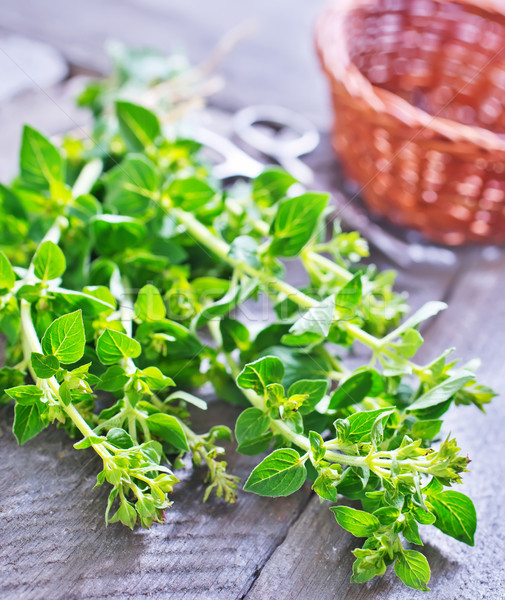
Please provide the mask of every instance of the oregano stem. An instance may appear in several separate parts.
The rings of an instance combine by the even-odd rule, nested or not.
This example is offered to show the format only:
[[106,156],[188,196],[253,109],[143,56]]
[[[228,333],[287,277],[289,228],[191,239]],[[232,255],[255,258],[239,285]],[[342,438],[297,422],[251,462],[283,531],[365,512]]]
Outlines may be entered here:
[[[31,304],[24,299],[21,299],[20,306],[20,311],[22,327],[23,344],[26,360],[29,361],[33,352],[43,354],[41,345],[31,317]],[[47,382],[48,385],[62,410],[66,413],[76,427],[84,437],[93,436],[95,433],[83,418],[77,409],[72,404],[66,405],[62,402],[59,392],[59,384],[54,376],[46,380],[40,380],[36,375],[30,365],[30,374],[36,383]],[[110,458],[110,454],[99,444],[92,444],[92,446],[105,462]]]
[[[224,241],[220,239],[208,228],[197,220],[191,213],[175,207],[172,211],[173,216],[186,227],[187,231],[200,243],[216,254],[220,258],[235,268],[239,268],[248,275],[259,280],[267,286],[285,295],[304,309],[312,308],[318,305],[318,301],[305,294],[290,284],[275,277],[266,272],[250,266],[229,256],[230,246]],[[382,340],[364,331],[356,325],[342,320],[339,324],[357,340],[375,352],[380,352],[392,358],[397,358],[396,354],[382,344]],[[406,363],[417,376],[425,370],[420,366],[406,360]]]

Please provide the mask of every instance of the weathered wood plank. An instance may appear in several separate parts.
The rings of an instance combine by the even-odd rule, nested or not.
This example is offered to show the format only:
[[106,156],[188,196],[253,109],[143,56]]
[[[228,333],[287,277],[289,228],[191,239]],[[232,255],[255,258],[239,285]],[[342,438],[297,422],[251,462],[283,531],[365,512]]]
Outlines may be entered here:
[[[236,505],[228,505],[214,498],[202,505],[203,490],[202,472],[182,471],[181,481],[173,495],[174,505],[167,512],[167,524],[156,525],[149,531],[132,532],[120,525],[104,526],[103,516],[108,491],[104,488],[92,490],[100,466],[97,458],[89,451],[75,451],[65,433],[51,428],[24,446],[18,447],[10,430],[11,408],[0,410],[0,452],[2,463],[0,502],[0,596],[6,600],[97,598],[125,599],[146,596],[162,598],[227,599],[238,598],[249,588],[257,572],[282,539],[307,502],[308,490],[288,499],[270,500],[243,494]],[[213,403],[207,415],[200,414],[195,419],[195,428],[202,431],[222,421],[232,424],[238,413],[236,409]],[[253,466],[254,460],[230,452],[231,470],[244,478]]]
[[[464,452],[472,458],[471,472],[465,475],[461,490],[472,497],[476,505],[479,521],[475,547],[469,548],[433,529],[424,528],[425,552],[432,567],[432,589],[437,600],[502,600],[505,592],[505,574],[501,566],[505,550],[505,528],[504,495],[505,465],[501,459],[503,451],[503,424],[505,420],[505,406],[498,397],[483,416],[475,407],[452,408],[444,430],[456,436]],[[335,598],[345,600],[405,600],[421,597],[421,593],[406,589],[391,572],[381,580],[362,586],[348,584],[352,561],[349,551],[358,544],[354,538],[338,527],[330,511],[314,499],[265,566],[248,596],[248,600],[290,599],[311,597],[320,600]],[[505,320],[505,306],[501,299],[505,291],[505,272],[504,251],[489,250],[473,252],[465,273],[452,290],[449,310],[441,315],[427,333],[424,359],[432,358],[447,347],[456,346],[460,357],[466,360],[478,355],[483,361],[479,379],[497,390],[503,396],[505,387],[502,346]]]

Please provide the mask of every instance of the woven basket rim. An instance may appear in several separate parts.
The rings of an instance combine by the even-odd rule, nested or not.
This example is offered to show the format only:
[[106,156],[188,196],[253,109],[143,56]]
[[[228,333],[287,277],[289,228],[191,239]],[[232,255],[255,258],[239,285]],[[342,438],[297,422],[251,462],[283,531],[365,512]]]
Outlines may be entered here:
[[[351,96],[359,98],[376,111],[391,115],[411,129],[427,130],[443,136],[452,141],[459,142],[468,142],[487,150],[505,152],[505,140],[487,128],[463,124],[453,120],[433,115],[413,105],[393,92],[381,88],[371,83],[350,60],[346,44],[343,28],[344,20],[349,12],[361,6],[375,4],[375,0],[334,0],[316,21],[315,30],[316,47],[323,69],[332,82],[338,82],[345,86]],[[480,0],[476,2],[469,0],[434,0],[439,3],[467,4],[491,13],[495,12],[505,15],[505,4],[498,5],[496,0]],[[335,46],[338,46],[338,60],[334,60]],[[335,25],[340,26],[340,31],[336,30]],[[325,43],[329,37],[331,44]],[[505,51],[505,46],[501,51]]]

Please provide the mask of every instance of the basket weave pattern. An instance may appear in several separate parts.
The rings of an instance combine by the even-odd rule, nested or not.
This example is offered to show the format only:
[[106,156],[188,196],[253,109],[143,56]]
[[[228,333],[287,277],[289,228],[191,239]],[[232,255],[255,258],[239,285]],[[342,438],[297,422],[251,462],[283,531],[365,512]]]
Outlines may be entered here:
[[363,186],[361,194],[369,207],[396,224],[415,228],[434,241],[455,245],[471,242],[505,243],[505,4],[481,0],[478,7],[468,0],[337,0],[337,4],[327,10],[316,27],[317,47],[323,67],[329,77],[336,118],[332,140],[348,174]]

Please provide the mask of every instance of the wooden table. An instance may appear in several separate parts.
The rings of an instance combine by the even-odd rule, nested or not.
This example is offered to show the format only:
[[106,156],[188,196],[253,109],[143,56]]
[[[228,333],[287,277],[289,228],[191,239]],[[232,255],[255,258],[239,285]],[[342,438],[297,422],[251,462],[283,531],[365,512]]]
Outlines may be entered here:
[[[4,600],[102,598],[232,599],[403,600],[421,597],[421,593],[405,588],[392,573],[363,586],[349,584],[355,539],[337,526],[330,511],[311,494],[308,486],[287,499],[272,500],[242,493],[233,507],[213,499],[203,506],[201,472],[183,472],[166,524],[132,533],[119,525],[104,528],[103,515],[107,489],[91,490],[99,465],[92,453],[75,451],[66,436],[52,427],[19,449],[11,432],[12,408],[0,410],[1,481],[0,486],[0,595]],[[247,40],[229,57],[222,69],[229,86],[212,101],[227,112],[253,102],[279,103],[308,115],[324,132],[330,126],[326,90],[312,50],[312,25],[323,1],[257,0],[253,3],[197,0],[176,3],[163,0],[90,0],[86,2],[2,0],[0,48],[6,60],[14,56],[21,71],[9,69],[11,80],[0,80],[0,174],[3,179],[13,173],[22,122],[27,122],[50,134],[85,119],[72,104],[73,79],[60,83],[68,64],[71,73],[108,70],[102,43],[111,36],[136,45],[153,45],[168,51],[183,44],[194,61],[203,59],[223,32],[249,17],[258,21],[257,35]],[[468,548],[434,530],[425,532],[425,552],[432,566],[431,597],[440,600],[496,600],[505,598],[504,405],[498,397],[484,416],[471,406],[451,410],[447,425],[473,461],[462,489],[473,497],[480,520],[474,548]],[[483,361],[479,379],[502,393],[505,389],[505,310],[504,251],[489,248],[461,250],[455,269],[419,267],[400,273],[399,287],[409,291],[414,307],[429,299],[445,299],[451,306],[425,329],[425,359],[452,345],[464,360],[478,355]],[[339,182],[338,170],[324,134],[321,146],[310,160],[321,188],[334,189]],[[237,410],[214,402],[204,420],[196,421],[196,428],[223,421],[233,425]],[[29,46],[28,60],[15,53],[11,32],[49,44],[49,48]],[[255,460],[229,452],[232,471],[246,478]],[[19,82],[19,73],[27,72],[23,86]]]

